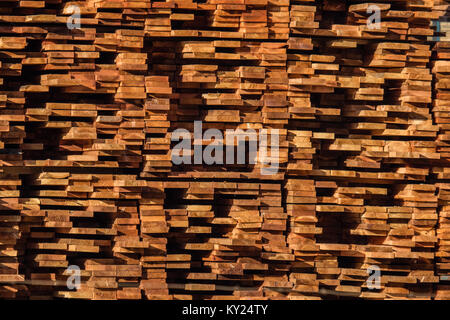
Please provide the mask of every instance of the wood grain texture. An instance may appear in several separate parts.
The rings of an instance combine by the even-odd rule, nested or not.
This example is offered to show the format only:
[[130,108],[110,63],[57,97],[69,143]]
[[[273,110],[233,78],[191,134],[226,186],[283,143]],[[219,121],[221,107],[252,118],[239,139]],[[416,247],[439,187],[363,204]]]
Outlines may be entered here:
[[[166,1],[137,0],[21,1],[0,1],[0,298],[47,299],[333,299],[344,297],[371,299],[450,299],[450,45],[445,21],[439,31],[430,23],[447,16],[448,1],[378,1],[381,12],[380,29],[370,29],[367,24],[369,2],[336,0],[184,0]],[[176,128],[194,132],[195,120],[202,120],[203,129],[230,129],[279,130],[279,172],[262,176],[260,164],[173,164],[171,134]],[[80,266],[82,285],[77,291],[66,288],[70,264]],[[368,267],[375,265],[381,269],[381,288],[373,290],[367,287]],[[71,4],[80,7],[80,29],[67,28]],[[192,144],[205,146],[208,142],[196,140]]]

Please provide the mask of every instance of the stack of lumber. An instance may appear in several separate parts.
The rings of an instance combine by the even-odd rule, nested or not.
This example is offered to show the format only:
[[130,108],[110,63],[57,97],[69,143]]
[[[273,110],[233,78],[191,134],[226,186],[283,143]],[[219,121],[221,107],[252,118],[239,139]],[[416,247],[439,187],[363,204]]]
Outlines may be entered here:
[[[7,0],[0,3],[0,297],[35,299],[336,299],[450,299],[450,142],[450,43],[446,34],[448,2],[442,0],[369,2],[334,0],[178,0],[164,1],[142,0]],[[238,142],[226,140],[228,130],[254,130],[255,135],[248,140],[245,163],[208,163],[195,161],[194,150],[206,149],[212,143],[228,149],[239,150]],[[191,163],[173,164],[174,130],[185,129],[192,135]],[[368,286],[368,269],[378,268],[381,272],[380,288]],[[374,4],[381,10],[379,29],[367,25]],[[200,120],[202,132],[213,128],[223,136],[204,139],[194,135],[198,126]],[[75,290],[66,285],[73,277],[71,266],[79,267],[81,283]],[[76,19],[74,5],[80,12],[79,28],[68,27]],[[279,167],[268,175],[263,173],[276,159]],[[253,141],[259,144],[256,154],[248,151]],[[267,155],[260,149],[266,143]],[[278,149],[270,142],[277,139]]]
[[433,62],[431,66],[434,77],[434,97],[432,107],[435,121],[439,128],[437,139],[437,149],[441,156],[441,162],[432,168],[436,181],[438,202],[439,206],[438,221],[436,229],[437,239],[435,258],[436,264],[435,268],[436,275],[440,280],[436,287],[436,299],[446,300],[450,299],[450,279],[448,276],[450,272],[450,250],[449,246],[450,242],[450,222],[449,201],[448,196],[450,189],[447,175],[450,156],[449,141],[446,137],[450,128],[449,116],[450,106],[449,102],[450,94],[448,83],[450,80],[450,46],[448,30],[448,18],[446,13],[449,4],[445,1],[437,1],[435,4],[435,10],[441,12],[441,17],[437,22],[437,33],[433,40],[437,41],[433,48]]

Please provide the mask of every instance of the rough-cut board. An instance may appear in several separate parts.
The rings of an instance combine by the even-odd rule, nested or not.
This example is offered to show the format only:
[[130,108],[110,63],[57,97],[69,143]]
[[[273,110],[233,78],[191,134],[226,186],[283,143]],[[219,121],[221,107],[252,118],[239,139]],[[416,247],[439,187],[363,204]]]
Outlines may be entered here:
[[[450,299],[450,49],[446,1],[378,1],[374,3],[338,0],[200,0],[196,1],[104,0],[67,1],[59,0],[1,0],[0,5],[0,297],[34,299],[66,298],[85,299],[284,299]],[[224,132],[229,129],[279,130],[279,173],[261,175],[261,164],[173,165],[171,133],[180,128],[194,133],[194,120],[202,120],[203,130],[214,128]],[[66,287],[69,265],[81,268],[81,287],[75,291]],[[382,9],[380,29],[371,29],[366,25],[371,3]],[[381,269],[380,288],[369,288],[367,269],[375,265]],[[68,29],[72,5],[80,7],[80,29]],[[195,145],[208,144],[197,139]]]

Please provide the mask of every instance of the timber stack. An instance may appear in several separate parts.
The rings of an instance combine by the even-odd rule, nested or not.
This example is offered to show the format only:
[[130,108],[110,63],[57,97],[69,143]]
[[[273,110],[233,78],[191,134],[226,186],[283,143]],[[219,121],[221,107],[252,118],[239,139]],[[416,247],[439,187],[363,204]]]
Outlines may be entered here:
[[[8,299],[316,299],[450,299],[450,41],[446,34],[448,2],[443,0],[369,2],[336,0],[77,0],[5,0],[0,3],[0,297]],[[192,138],[183,150],[176,149],[182,133]],[[375,288],[368,279],[377,270],[381,280]],[[80,277],[79,287],[68,286],[75,273]],[[247,136],[248,142],[239,144],[236,138]],[[245,159],[237,159],[244,145]],[[176,154],[184,161],[173,161]]]

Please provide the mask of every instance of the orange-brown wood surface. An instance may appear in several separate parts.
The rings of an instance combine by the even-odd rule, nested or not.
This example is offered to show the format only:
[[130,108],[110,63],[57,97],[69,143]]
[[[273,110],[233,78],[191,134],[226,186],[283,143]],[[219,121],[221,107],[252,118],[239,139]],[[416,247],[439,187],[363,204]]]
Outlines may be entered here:
[[[28,299],[334,299],[344,297],[371,299],[450,299],[450,42],[445,41],[446,26],[438,30],[433,22],[447,16],[447,1],[377,1],[382,16],[379,30],[367,26],[369,2],[336,0],[178,0],[172,1],[128,0],[1,0],[0,5],[0,297]],[[261,175],[261,164],[176,165],[171,162],[171,133],[178,128],[193,132],[195,120],[202,120],[203,129],[230,129],[279,130],[279,171],[271,175]],[[77,290],[67,289],[68,267],[75,265],[81,269],[81,287]],[[368,268],[375,265],[381,269],[381,286],[375,290],[367,287]],[[80,8],[80,28],[67,28],[73,13],[70,5]]]

